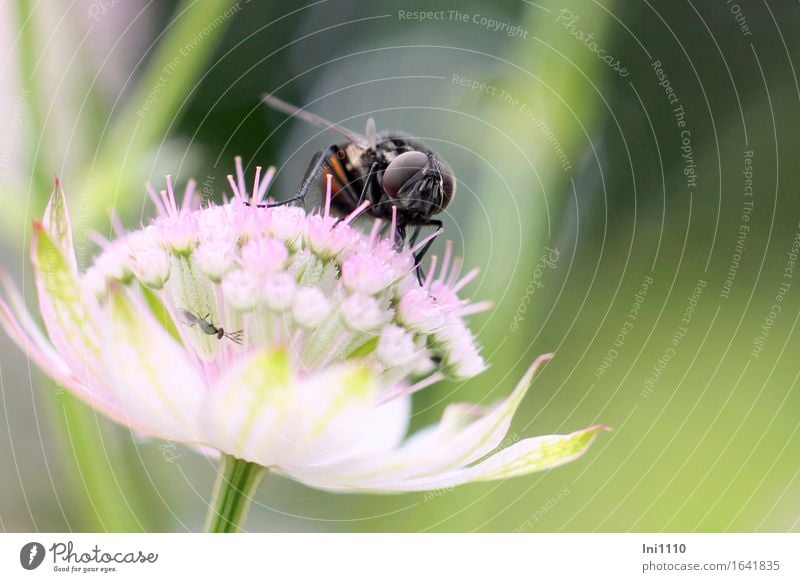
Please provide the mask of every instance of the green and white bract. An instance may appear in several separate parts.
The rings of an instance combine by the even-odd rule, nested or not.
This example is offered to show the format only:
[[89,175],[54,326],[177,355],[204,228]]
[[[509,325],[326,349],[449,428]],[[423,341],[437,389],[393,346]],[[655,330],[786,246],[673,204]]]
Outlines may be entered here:
[[[50,376],[112,419],[145,434],[217,450],[270,468],[314,487],[331,490],[388,492],[434,489],[472,481],[502,478],[558,466],[583,454],[602,425],[567,434],[524,439],[488,457],[500,445],[539,365],[551,356],[539,358],[509,397],[490,407],[455,403],[447,408],[440,423],[407,437],[411,395],[445,378],[467,379],[486,369],[464,317],[489,307],[486,303],[471,303],[457,295],[478,273],[460,274],[461,264],[448,247],[440,265],[434,256],[421,286],[417,279],[412,248],[395,249],[394,226],[376,222],[368,234],[352,225],[367,203],[343,219],[330,216],[330,184],[325,208],[310,213],[293,206],[263,207],[272,170],[262,177],[259,167],[250,191],[238,158],[236,177],[228,176],[233,196],[222,205],[202,205],[191,182],[179,206],[169,177],[164,192],[150,192],[159,214],[148,227],[126,233],[118,223],[116,240],[97,239],[104,250],[83,274],[77,269],[65,197],[58,182],[41,224],[36,225],[32,251],[40,307],[48,338],[38,329],[18,293],[4,275],[9,302],[0,301],[0,322],[21,348]],[[184,313],[204,319],[204,325],[186,325]]]

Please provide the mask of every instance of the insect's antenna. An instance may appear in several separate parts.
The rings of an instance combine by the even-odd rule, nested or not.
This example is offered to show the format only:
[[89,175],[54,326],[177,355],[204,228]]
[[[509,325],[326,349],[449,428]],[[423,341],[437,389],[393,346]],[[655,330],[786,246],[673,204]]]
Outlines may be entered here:
[[225,333],[225,337],[226,337],[238,345],[242,345],[243,341],[243,329],[238,331],[229,333]]
[[327,120],[317,115],[292,105],[272,95],[266,94],[262,96],[264,103],[277,110],[284,112],[291,116],[295,116],[314,124],[336,132],[345,137],[350,141],[362,147],[369,147],[369,139],[366,137]]

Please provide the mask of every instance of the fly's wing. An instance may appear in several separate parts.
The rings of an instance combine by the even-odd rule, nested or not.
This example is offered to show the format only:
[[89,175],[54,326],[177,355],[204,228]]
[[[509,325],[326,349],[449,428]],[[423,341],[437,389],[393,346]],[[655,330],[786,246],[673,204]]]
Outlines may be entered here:
[[[339,147],[336,152],[328,157],[324,173],[331,175],[331,190],[332,194],[331,205],[332,214],[343,217],[348,215],[357,207],[363,184],[362,178],[356,173],[348,172],[342,159],[337,156],[338,152],[346,153],[344,149]],[[324,207],[327,177],[323,174],[320,181],[320,207]]]
[[311,123],[338,133],[346,138],[353,143],[365,148],[369,146],[369,142],[367,137],[336,124],[310,112],[292,105],[272,95],[264,95],[263,98],[264,103],[277,110],[284,112],[291,116],[295,116]]
[[192,327],[199,322],[199,318],[191,312],[187,310],[182,308],[178,308],[176,312],[177,318],[181,323],[187,326]]

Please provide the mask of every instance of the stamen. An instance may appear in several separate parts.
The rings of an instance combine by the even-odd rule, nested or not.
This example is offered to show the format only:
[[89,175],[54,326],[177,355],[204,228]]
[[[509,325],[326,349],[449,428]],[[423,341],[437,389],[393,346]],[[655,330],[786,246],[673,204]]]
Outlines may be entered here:
[[434,255],[431,258],[429,266],[429,271],[424,282],[423,287],[427,289],[429,288],[435,276],[436,269],[438,261],[438,256]]
[[171,208],[167,191],[163,189],[159,191],[159,195],[162,201],[162,203],[165,209],[165,216],[172,216]]
[[146,185],[146,189],[151,199],[156,207],[158,214],[163,216],[167,214],[167,211],[158,194],[149,182]]
[[89,235],[89,239],[96,244],[101,248],[105,250],[111,247],[111,242],[103,236],[103,235],[96,231],[90,231]]
[[174,193],[174,189],[171,175],[166,175],[167,193],[168,197],[166,201],[170,214],[174,216],[178,214],[178,209],[177,204]]
[[237,183],[241,198],[245,200],[247,192],[241,156],[236,156],[235,161],[236,172],[237,178]]
[[347,225],[349,224],[369,207],[372,203],[368,200],[365,200],[362,204],[349,214],[342,222]]
[[193,208],[197,192],[196,191],[196,182],[194,179],[190,179],[187,184],[185,190],[181,208],[181,213],[186,213],[190,212]]
[[270,166],[267,171],[263,179],[257,188],[254,188],[255,192],[255,203],[260,204],[264,202],[266,194],[274,176],[276,172],[276,168],[274,166]]
[[250,200],[251,204],[257,203],[255,198],[260,188],[260,175],[262,170],[262,166],[256,166],[256,169],[254,181],[253,193]]
[[457,293],[465,286],[469,283],[479,274],[480,270],[479,268],[474,268],[467,273],[463,278],[454,285],[448,285],[452,287],[453,292]]
[[466,307],[461,310],[461,315],[470,315],[490,310],[494,307],[494,302],[490,301],[485,301],[473,304]]
[[119,237],[123,237],[125,234],[125,230],[123,225],[121,221],[114,208],[109,208],[109,214],[112,225],[113,230],[115,234]]
[[452,287],[457,283],[458,277],[460,273],[463,261],[461,257],[456,257],[456,259],[454,260],[450,275],[447,279],[447,286]]
[[446,248],[441,268],[440,275],[438,279],[439,282],[443,282],[445,278],[448,271],[450,265],[450,261],[452,257],[453,246],[452,241],[448,240],[446,243]]
[[397,224],[397,207],[393,205],[392,208],[391,232],[391,239],[393,243],[396,240]]
[[383,222],[379,219],[375,219],[372,226],[369,237],[369,247],[373,247]]
[[430,241],[442,234],[445,230],[441,228],[436,231],[432,233],[419,242],[412,248],[410,252],[414,254],[421,249]]
[[325,203],[324,216],[327,217],[330,215],[330,210],[332,198],[332,174],[326,174],[326,192]]
[[233,192],[235,198],[240,200],[244,200],[244,196],[236,184],[232,175],[228,174],[227,177],[228,182]]
[[406,396],[411,395],[432,385],[444,379],[444,374],[440,372],[437,372],[408,387],[397,390],[390,391],[378,404],[383,404],[402,396]]

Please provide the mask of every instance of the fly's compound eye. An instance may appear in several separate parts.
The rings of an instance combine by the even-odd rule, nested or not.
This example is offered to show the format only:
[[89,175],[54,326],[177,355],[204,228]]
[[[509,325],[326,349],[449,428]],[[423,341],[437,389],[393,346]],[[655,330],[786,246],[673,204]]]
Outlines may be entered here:
[[448,206],[454,196],[456,188],[456,181],[452,171],[446,163],[440,161],[440,170],[442,178],[442,191],[441,206],[440,210]]
[[[456,182],[451,170],[448,165],[441,160],[419,151],[409,151],[398,156],[387,167],[383,175],[383,187],[388,196],[392,198],[398,198],[402,195],[422,198],[431,207],[426,211],[432,215],[442,211],[451,201],[455,192]],[[421,176],[420,171],[425,171]]]
[[383,175],[383,187],[386,193],[391,197],[397,197],[400,191],[409,180],[428,165],[428,156],[424,153],[417,151],[408,151],[396,157],[387,167]]

